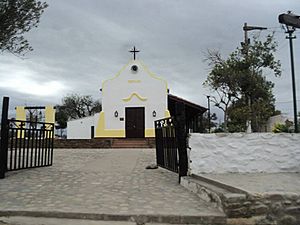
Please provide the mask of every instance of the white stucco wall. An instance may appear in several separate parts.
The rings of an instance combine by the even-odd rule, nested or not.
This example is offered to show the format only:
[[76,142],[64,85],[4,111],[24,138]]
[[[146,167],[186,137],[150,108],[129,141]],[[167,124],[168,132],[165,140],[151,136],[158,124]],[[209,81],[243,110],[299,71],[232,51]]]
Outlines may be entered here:
[[99,113],[96,114],[92,116],[79,119],[75,120],[68,121],[67,126],[67,139],[90,139],[91,137],[91,126],[94,126],[94,132],[96,128],[96,123],[99,117]]
[[192,148],[190,154],[192,162],[191,165],[192,174],[209,173],[248,172],[265,172],[269,173],[274,172],[300,172],[300,134],[292,134],[282,133],[278,134],[268,133],[254,133],[250,134],[240,133],[227,134],[223,133],[219,134],[200,134],[192,133],[189,142],[190,147]]

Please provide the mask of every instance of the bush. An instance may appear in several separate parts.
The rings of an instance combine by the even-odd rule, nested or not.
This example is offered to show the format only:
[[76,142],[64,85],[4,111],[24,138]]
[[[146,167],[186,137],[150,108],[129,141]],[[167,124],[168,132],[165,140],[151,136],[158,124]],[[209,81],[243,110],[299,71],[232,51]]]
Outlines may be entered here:
[[288,118],[285,122],[285,124],[275,124],[275,125],[272,131],[275,133],[290,133],[294,132],[294,125],[292,121],[289,121]]
[[273,128],[272,132],[277,133],[288,133],[290,129],[289,129],[290,127],[286,124],[275,124],[274,128]]

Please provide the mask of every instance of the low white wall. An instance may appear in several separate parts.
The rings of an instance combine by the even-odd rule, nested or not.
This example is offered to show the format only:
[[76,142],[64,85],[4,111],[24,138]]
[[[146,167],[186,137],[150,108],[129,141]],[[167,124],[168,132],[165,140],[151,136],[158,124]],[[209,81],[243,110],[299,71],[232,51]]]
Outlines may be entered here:
[[191,148],[190,156],[192,161],[190,165],[192,174],[206,173],[251,172],[265,172],[269,173],[276,172],[300,172],[300,134],[292,134],[282,133],[278,134],[268,133],[254,133],[250,134],[242,133],[237,133],[201,134],[192,133],[189,142]]
[[99,113],[96,113],[96,114],[92,116],[86,117],[80,119],[72,120],[67,122],[67,139],[91,139],[91,126],[94,126],[94,130],[95,132],[96,121],[97,121],[99,117]]

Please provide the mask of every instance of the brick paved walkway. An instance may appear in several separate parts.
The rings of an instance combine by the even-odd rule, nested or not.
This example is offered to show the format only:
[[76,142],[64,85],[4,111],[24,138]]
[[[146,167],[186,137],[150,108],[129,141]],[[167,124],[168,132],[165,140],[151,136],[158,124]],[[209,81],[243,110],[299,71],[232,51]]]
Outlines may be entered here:
[[55,149],[54,156],[54,165],[51,167],[39,168],[6,173],[7,177],[0,181],[0,210],[38,211],[96,213],[109,214],[166,215],[207,216],[224,216],[209,204],[201,200],[195,195],[178,184],[178,175],[163,169],[147,170],[144,168],[151,163],[155,162],[155,151],[148,149]]

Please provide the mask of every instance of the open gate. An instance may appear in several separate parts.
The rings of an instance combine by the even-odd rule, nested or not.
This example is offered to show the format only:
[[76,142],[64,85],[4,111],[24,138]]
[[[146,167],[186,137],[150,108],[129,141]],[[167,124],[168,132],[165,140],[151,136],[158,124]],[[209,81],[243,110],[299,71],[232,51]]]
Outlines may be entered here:
[[23,169],[48,166],[51,166],[53,162],[53,152],[54,130],[54,123],[47,123],[15,120],[13,119],[8,119],[8,112],[9,98],[4,96],[3,103],[1,125],[0,158],[0,178],[5,178],[5,172]]
[[155,127],[156,147],[156,153],[157,165],[164,168],[179,174],[179,183],[181,176],[187,176],[188,167],[187,144],[187,134],[186,130],[185,123],[184,105],[178,104],[176,107],[176,116],[174,119],[173,117],[161,119],[154,122]]

